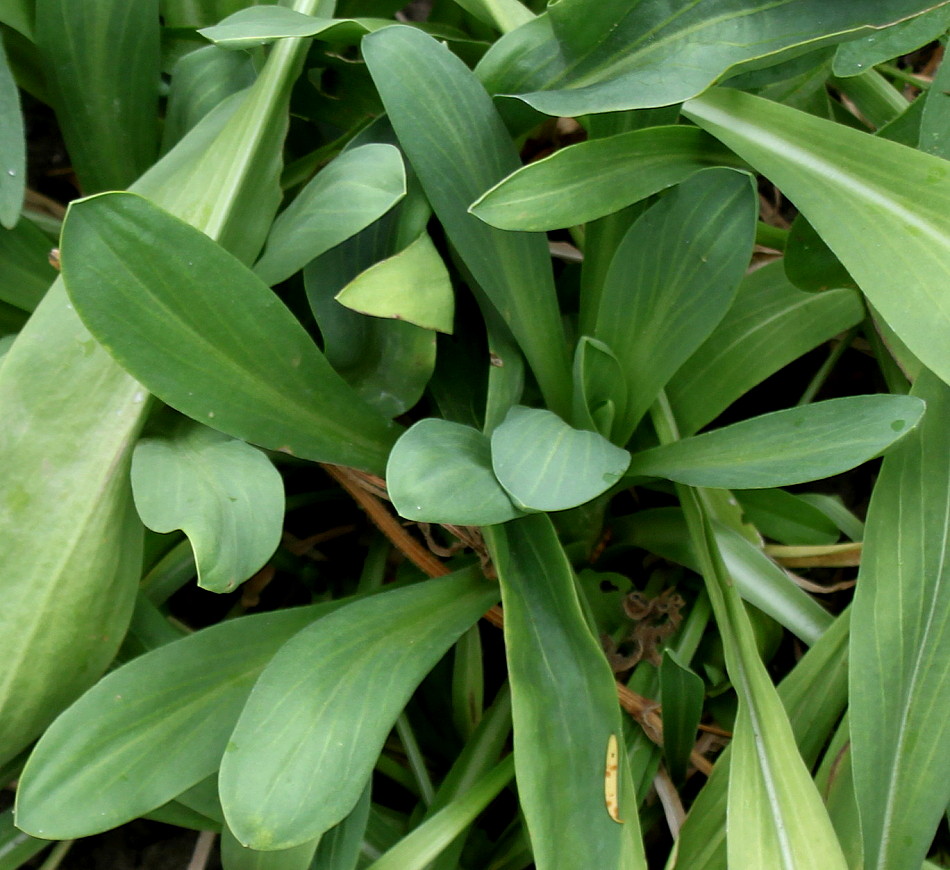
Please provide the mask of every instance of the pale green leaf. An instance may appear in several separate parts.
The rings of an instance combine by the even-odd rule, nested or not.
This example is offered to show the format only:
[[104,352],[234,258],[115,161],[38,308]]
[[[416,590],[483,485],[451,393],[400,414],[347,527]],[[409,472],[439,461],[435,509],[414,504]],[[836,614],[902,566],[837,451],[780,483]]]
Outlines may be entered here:
[[699,170],[719,165],[744,166],[732,153],[703,131],[687,126],[660,126],[589,140],[557,151],[516,171],[483,194],[470,208],[471,213],[490,225],[509,230],[545,230],[574,226],[606,215],[683,181]]
[[398,590],[389,590],[339,609],[286,643],[261,675],[233,733],[221,767],[220,788],[226,819],[238,839],[249,847],[267,850],[289,848],[319,836],[346,816],[356,804],[391,728],[417,685],[457,638],[497,600],[497,588],[485,580],[477,568],[471,568]]
[[839,536],[838,527],[821,510],[798,496],[781,489],[735,491],[734,495],[738,499],[747,520],[755,525],[762,534],[782,544],[793,545],[823,545],[835,543]]
[[800,210],[849,271],[876,310],[921,361],[942,378],[950,382],[950,346],[945,339],[950,329],[950,298],[941,289],[950,276],[950,165],[945,160],[736,91],[723,89],[711,91],[685,104],[683,113],[723,141],[778,186]]
[[63,272],[75,306],[102,343],[158,396],[187,415],[239,438],[305,458],[360,467],[380,473],[397,428],[359,399],[333,370],[295,318],[256,276],[203,234],[133,194],[103,194],[72,205],[63,232]]
[[607,490],[621,478],[630,461],[630,453],[612,444],[603,436],[596,432],[574,429],[550,411],[514,406],[491,435],[491,462],[496,477],[515,503],[528,509],[543,511],[563,510],[584,504]]
[[206,427],[187,422],[165,437],[156,436],[140,440],[133,453],[131,477],[136,508],[146,527],[164,534],[181,528],[188,537],[194,550],[199,585],[214,592],[229,592],[257,572],[277,549],[283,527],[284,499],[282,479],[270,461],[258,449]]
[[946,425],[950,409],[950,388],[924,371],[912,391],[929,406],[922,425],[886,459],[872,497],[853,616],[854,628],[851,639],[851,731],[854,777],[864,838],[865,867],[897,870],[918,865],[926,855],[937,826],[950,799],[950,759],[946,753],[948,717],[947,645],[950,641],[950,591],[946,553],[950,534],[950,451]]
[[487,525],[501,523],[521,515],[521,511],[514,506],[492,470],[491,446],[488,438],[476,429],[446,420],[431,418],[416,423],[397,442],[390,454],[386,475],[389,495],[398,513],[405,518],[420,522],[447,523],[457,525]]
[[869,395],[834,399],[763,415],[702,434],[634,454],[627,474],[663,477],[690,485],[730,489],[754,489],[788,485],[828,477],[850,469],[876,456],[914,429],[924,412],[924,403],[915,397],[896,395]]
[[23,202],[26,185],[26,146],[23,119],[17,85],[7,61],[7,56],[0,38],[0,225],[11,230],[18,221]]
[[371,266],[346,285],[335,297],[345,307],[368,315],[405,321],[423,328],[448,333],[453,332],[454,298],[450,277],[442,259],[428,234],[424,231],[419,237],[398,253]]

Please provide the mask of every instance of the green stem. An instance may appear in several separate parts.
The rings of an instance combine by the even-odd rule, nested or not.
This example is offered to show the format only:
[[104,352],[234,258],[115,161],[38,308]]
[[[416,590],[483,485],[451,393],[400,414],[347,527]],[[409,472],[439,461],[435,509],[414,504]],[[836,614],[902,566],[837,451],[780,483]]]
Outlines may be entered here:
[[395,728],[407,757],[411,771],[419,787],[420,796],[427,807],[431,805],[435,796],[435,790],[428,772],[424,758],[407,717],[403,712],[396,721]]
[[876,129],[893,120],[905,111],[909,104],[906,98],[901,94],[876,70],[872,69],[859,75],[845,78],[832,77],[829,83],[852,101],[863,115]]
[[818,392],[822,387],[843,354],[850,346],[858,331],[858,326],[848,331],[839,343],[832,348],[825,361],[811,380],[798,402],[799,406],[811,403]]
[[930,88],[931,82],[925,79],[901,69],[891,64],[885,63],[875,65],[877,70],[892,78],[925,91]]

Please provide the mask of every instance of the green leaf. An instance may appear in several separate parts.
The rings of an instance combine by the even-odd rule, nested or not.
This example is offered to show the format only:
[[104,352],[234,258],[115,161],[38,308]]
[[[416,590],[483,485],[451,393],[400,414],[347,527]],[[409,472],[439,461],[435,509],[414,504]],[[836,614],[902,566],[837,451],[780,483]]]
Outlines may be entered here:
[[387,487],[394,506],[401,516],[417,522],[446,523],[456,525],[488,525],[505,522],[521,515],[521,511],[514,506],[492,470],[491,446],[487,437],[476,429],[446,420],[428,418],[417,423],[407,430],[392,449],[386,471]]
[[943,35],[950,26],[950,7],[944,5],[939,8],[854,40],[844,43],[837,48],[833,69],[835,77],[857,76],[880,63],[910,53]]
[[634,454],[627,475],[662,477],[695,486],[731,489],[754,489],[788,485],[825,478],[852,468],[876,456],[910,432],[923,416],[924,403],[915,397],[896,395],[869,395],[834,399],[763,415],[706,433]]
[[816,346],[860,322],[864,316],[864,308],[857,293],[845,289],[833,290],[818,294],[798,291],[786,280],[781,263],[773,263],[757,270],[743,279],[730,310],[709,337],[677,371],[665,388],[682,434],[692,434],[714,419],[731,404],[763,380]]
[[930,87],[920,99],[922,103],[922,111],[918,144],[921,151],[946,159],[950,159],[950,63],[943,60],[935,74]]
[[295,318],[257,277],[203,234],[166,213],[137,195],[103,194],[71,205],[64,228],[62,260],[64,277],[77,310],[101,342],[156,395],[185,414],[239,438],[305,458],[360,467],[380,474],[397,428],[360,400],[333,370]]
[[158,144],[157,109],[160,78],[160,33],[159,0],[102,0],[93,4],[77,3],[67,0],[36,0],[35,41],[44,60],[46,81],[69,154],[84,192],[126,188],[154,162]]
[[371,795],[372,787],[370,782],[366,786],[359,800],[354,808],[343,820],[328,831],[321,837],[314,863],[314,870],[357,870],[371,807]]
[[728,311],[751,256],[756,215],[756,199],[749,175],[731,170],[707,170],[687,180],[644,214],[622,239],[605,278],[594,335],[609,346],[617,356],[626,379],[626,396],[621,383],[609,391],[619,397],[614,404],[625,407],[624,416],[615,424],[612,441],[624,444],[665,383],[711,332]]
[[858,287],[855,281],[821,237],[800,213],[792,223],[785,248],[783,261],[787,278],[798,288],[813,293],[826,291],[830,288]]
[[[623,399],[626,391],[616,391],[615,384],[625,384],[625,377],[616,356],[605,343],[583,335],[578,341],[574,362],[573,421],[579,426],[609,437],[616,419],[624,414],[625,406]],[[622,402],[618,408],[616,401]]]
[[531,20],[535,17],[533,12],[518,0],[454,0],[457,4],[474,17],[504,33],[514,29]]
[[503,423],[495,429],[491,437],[491,460],[495,475],[515,503],[528,509],[543,511],[563,510],[584,504],[607,490],[621,478],[630,461],[630,454],[596,432],[574,429],[550,411],[514,406],[508,413]]
[[516,148],[486,92],[463,63],[435,40],[410,27],[391,26],[364,39],[363,53],[400,143],[418,175],[430,203],[473,278],[508,324],[533,370],[550,409],[567,416],[570,410],[570,377],[568,357],[554,286],[547,243],[544,236],[500,231],[487,226],[467,211],[469,205],[483,192],[520,166]]
[[688,762],[696,741],[697,731],[702,711],[705,688],[703,680],[679,660],[672,649],[666,648],[663,653],[663,658],[659,673],[660,687],[660,700],[663,710],[663,748],[671,779],[676,783],[684,781]]
[[380,217],[406,195],[405,172],[399,150],[390,145],[370,143],[344,152],[315,176],[273,224],[263,253],[253,270],[266,284],[273,285],[286,279],[317,257],[365,228]]
[[[198,28],[218,22],[236,11],[249,5],[248,0],[162,0],[162,12],[167,27],[180,28]],[[278,0],[252,0],[252,3],[261,4],[276,3]]]
[[32,311],[38,304],[56,276],[55,270],[49,265],[48,257],[51,245],[47,237],[30,221],[21,219],[13,229],[0,231],[0,300],[25,311]]
[[[496,91],[516,95],[537,110],[560,117],[675,104],[696,95],[737,65],[808,45],[816,47],[889,24],[937,5],[919,0],[871,0],[858,4],[829,4],[820,0],[788,0],[752,6],[745,0],[725,0],[716,4],[699,2],[673,9],[658,0],[563,0],[549,7],[547,14],[496,43],[492,65],[507,72],[492,84]],[[530,39],[522,32],[531,27]]]
[[839,537],[838,527],[821,510],[796,495],[780,489],[736,491],[734,494],[741,504],[744,516],[765,535],[783,544],[794,545],[821,545],[835,543]]
[[138,442],[133,455],[131,477],[137,511],[147,527],[161,534],[182,529],[193,545],[199,586],[217,592],[229,592],[260,569],[279,546],[284,513],[284,496],[281,476],[267,458],[254,447],[190,421],[165,437],[150,437]]
[[[769,178],[790,198],[838,257],[876,309],[915,355],[944,380],[950,380],[950,347],[945,340],[950,328],[950,299],[936,290],[950,274],[950,170],[945,160],[736,91],[713,90],[684,105],[684,114],[719,138]],[[862,214],[860,225],[853,220],[854,214]]]
[[17,85],[8,63],[2,40],[0,38],[0,225],[11,230],[19,221],[26,185],[26,147],[24,125]]
[[148,652],[107,675],[58,718],[37,744],[23,773],[17,797],[17,825],[43,837],[64,839],[86,836],[115,827],[169,801],[217,770],[230,734],[258,675],[282,644],[307,625],[346,602],[335,601],[304,608],[294,608],[227,621]]
[[260,677],[233,733],[221,767],[220,789],[227,822],[241,843],[263,850],[288,848],[317,837],[344,818],[356,804],[396,718],[419,683],[456,639],[497,600],[496,587],[486,582],[475,567],[402,589],[387,591],[342,608],[321,621],[317,630],[305,629],[283,647]]
[[[946,555],[950,526],[950,444],[945,427],[950,411],[950,389],[924,371],[912,393],[927,402],[928,410],[921,427],[886,459],[872,497],[853,616],[855,629],[851,639],[851,731],[854,778],[864,835],[865,867],[898,869],[917,865],[925,857],[938,823],[950,799],[950,764],[944,749],[948,740],[946,710],[950,700],[945,674],[947,645],[950,641],[950,601]],[[912,814],[900,808],[914,806]]]
[[296,37],[311,37],[339,23],[328,18],[317,18],[277,5],[251,5],[233,13],[214,25],[202,28],[198,32],[207,39],[221,47],[232,49],[250,48],[269,43],[277,39]]
[[[519,796],[538,870],[553,870],[586,867],[608,870],[635,870],[646,867],[639,828],[637,802],[623,747],[622,726],[614,681],[600,646],[587,627],[577,595],[573,574],[549,518],[538,514],[507,525],[484,530],[501,585],[505,619],[504,630],[513,708],[515,765]],[[605,765],[610,737],[620,740],[617,776],[619,806],[614,820],[605,805]]]
[[240,843],[226,825],[221,834],[221,856],[223,865],[229,870],[308,870],[312,867],[319,840],[313,840],[285,850],[261,851],[246,848]]
[[448,271],[428,233],[423,232],[408,246],[398,253],[371,266],[346,285],[335,297],[343,306],[368,315],[405,321],[423,328],[451,334],[453,328],[454,308],[454,295]]
[[521,168],[484,193],[470,208],[471,213],[492,226],[510,230],[549,230],[584,223],[614,212],[685,180],[699,170],[719,165],[744,166],[732,153],[703,131],[687,126],[659,126],[590,140],[558,150],[551,155]]
[[0,21],[14,29],[28,39],[33,39],[33,27],[35,16],[35,0],[0,0]]

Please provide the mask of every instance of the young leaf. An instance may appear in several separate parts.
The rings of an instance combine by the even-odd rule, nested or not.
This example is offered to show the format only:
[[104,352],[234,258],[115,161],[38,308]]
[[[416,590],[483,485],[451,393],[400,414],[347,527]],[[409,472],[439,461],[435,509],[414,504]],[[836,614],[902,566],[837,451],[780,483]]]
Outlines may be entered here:
[[53,723],[35,748],[20,780],[17,798],[17,824],[23,829],[48,838],[65,839],[90,835],[120,825],[169,801],[216,771],[237,718],[260,672],[282,644],[308,624],[346,603],[334,601],[308,607],[289,609],[223,622],[144,654],[106,676]]
[[[638,822],[637,801],[624,753],[614,762],[619,767],[605,778],[605,763],[611,737],[620,738],[623,732],[614,681],[602,651],[586,624],[576,592],[573,574],[548,516],[538,515],[484,530],[501,584],[505,621],[504,628],[513,707],[515,764],[519,796],[538,870],[585,867],[601,870],[646,870]],[[617,774],[619,804],[612,815],[606,804],[606,785]]]
[[589,140],[560,150],[515,172],[484,193],[470,208],[471,213],[492,226],[510,230],[547,230],[578,225],[609,214],[683,181],[699,170],[719,165],[744,167],[732,152],[718,144],[715,139],[697,128],[684,126],[660,126]]
[[0,39],[0,224],[9,230],[15,226],[20,216],[26,185],[26,146],[23,121],[17,85],[9,66],[3,44]]
[[668,648],[664,650],[659,674],[660,686],[660,700],[663,710],[663,748],[671,779],[676,783],[684,781],[687,765],[696,740],[697,728],[701,717],[705,688],[702,679],[679,660],[673,650]]
[[520,166],[516,149],[489,96],[463,62],[436,41],[412,27],[391,26],[364,39],[363,53],[400,143],[418,175],[435,212],[471,274],[509,326],[533,370],[550,409],[565,416],[570,412],[570,373],[566,344],[557,304],[546,240],[538,235],[505,232],[491,228],[467,212],[468,207],[481,193]]
[[731,489],[755,489],[789,485],[824,478],[850,469],[874,457],[905,436],[916,426],[924,412],[924,403],[916,397],[897,395],[869,395],[834,399],[763,415],[706,433],[634,454],[627,474],[662,477],[695,486]]
[[915,866],[923,860],[950,797],[950,762],[944,749],[950,734],[944,712],[950,702],[946,673],[946,649],[950,639],[950,589],[946,556],[950,530],[950,447],[946,427],[950,406],[950,388],[925,371],[914,385],[913,395],[927,401],[928,410],[921,427],[886,458],[872,497],[853,617],[855,629],[851,637],[851,732],[854,780],[861,816],[865,866],[891,870]]
[[263,253],[253,270],[266,284],[273,285],[286,279],[320,255],[354,235],[380,217],[406,195],[405,172],[399,150],[390,145],[371,143],[346,151],[321,170],[274,222]]
[[497,591],[474,567],[405,588],[387,591],[342,608],[321,621],[317,631],[306,629],[285,645],[261,675],[233,733],[221,767],[220,788],[226,819],[239,840],[254,849],[286,849],[317,837],[344,818],[357,802],[395,719],[420,681],[458,637],[497,600]]
[[744,516],[758,528],[761,533],[783,544],[794,545],[823,545],[835,543],[839,537],[838,527],[820,509],[797,495],[781,489],[738,491],[734,493],[742,508]]
[[456,525],[490,525],[505,522],[521,515],[521,511],[514,506],[492,470],[491,446],[488,438],[476,429],[446,420],[430,418],[418,422],[403,435],[392,449],[386,471],[387,487],[394,506],[401,517],[420,522],[446,523]]
[[309,459],[355,466],[380,473],[397,428],[359,399],[333,370],[295,318],[257,277],[205,235],[133,194],[100,195],[72,205],[63,230],[63,273],[74,305],[98,339],[155,394],[184,413],[239,438]]
[[644,214],[631,228],[618,247],[605,278],[594,335],[609,346],[617,356],[626,379],[626,396],[622,395],[623,383],[609,390],[626,411],[615,423],[612,441],[625,443],[661,388],[691,354],[704,341],[727,312],[749,260],[753,243],[756,211],[755,191],[748,175],[736,171],[711,169],[693,176]]
[[733,402],[766,378],[814,347],[860,322],[865,314],[859,295],[854,291],[842,289],[818,293],[806,293],[795,289],[786,278],[780,261],[760,268],[743,279],[730,310],[709,337],[677,371],[665,388],[682,434],[692,434],[713,420]]
[[166,533],[179,529],[185,532],[194,548],[199,586],[217,592],[229,592],[261,568],[280,543],[284,512],[284,496],[281,476],[267,458],[256,448],[190,421],[166,437],[147,437],[138,443],[133,454],[131,477],[136,508],[144,524],[155,532]]
[[876,310],[922,362],[946,381],[950,381],[950,347],[945,339],[950,329],[950,299],[935,290],[950,278],[950,168],[945,160],[735,90],[715,89],[685,104],[684,114],[715,135],[781,188],[844,264]]
[[595,432],[573,429],[550,411],[515,406],[508,413],[503,423],[495,429],[491,437],[491,462],[496,477],[515,503],[528,509],[543,511],[563,510],[584,504],[607,490],[621,478],[630,460],[630,454]]
[[368,315],[405,321],[423,328],[450,334],[453,330],[454,296],[448,271],[429,235],[424,230],[417,238],[401,251],[363,271],[336,295],[336,300],[348,308]]

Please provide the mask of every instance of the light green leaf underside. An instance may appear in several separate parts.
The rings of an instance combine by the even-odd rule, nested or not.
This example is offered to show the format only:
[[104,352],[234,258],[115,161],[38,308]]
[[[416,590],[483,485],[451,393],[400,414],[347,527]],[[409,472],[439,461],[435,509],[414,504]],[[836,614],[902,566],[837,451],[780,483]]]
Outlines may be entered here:
[[562,149],[543,159],[523,167],[488,190],[470,208],[471,213],[492,226],[510,230],[541,231],[577,225],[609,214],[683,181],[697,171],[717,165],[744,166],[732,153],[703,131],[688,126],[661,126],[590,140]]
[[564,510],[584,504],[607,490],[621,478],[630,461],[630,453],[613,445],[599,433],[572,428],[550,411],[514,406],[491,435],[491,460],[495,475],[515,503],[529,509],[544,511]]
[[204,235],[137,196],[117,193],[94,197],[71,206],[63,232],[63,272],[74,304],[93,334],[156,395],[189,416],[236,437],[305,458],[356,466],[380,473],[397,429],[358,398],[333,370],[295,318],[256,276]]
[[795,289],[786,278],[780,261],[757,270],[742,280],[732,307],[710,336],[680,368],[665,388],[682,434],[692,434],[707,424],[750,389],[809,350],[860,322],[865,314],[858,293],[844,288],[821,293],[808,293]]
[[420,522],[446,523],[456,525],[488,525],[505,522],[521,515],[521,511],[514,506],[492,470],[491,446],[487,437],[476,429],[446,420],[431,418],[416,423],[401,437],[392,450],[387,467],[387,487],[394,506],[401,517]]
[[344,152],[316,175],[274,222],[261,257],[253,270],[266,284],[273,285],[286,279],[317,257],[362,230],[393,207],[406,193],[405,171],[399,151],[391,145],[370,143]]
[[237,718],[259,673],[281,645],[299,630],[344,603],[336,602],[247,617],[219,624],[149,652],[109,674],[56,720],[36,747],[23,774],[17,799],[17,822],[24,829],[48,838],[63,839],[92,835],[124,823],[163,804],[216,771]]
[[405,321],[424,328],[451,334],[453,328],[454,306],[454,295],[448,271],[428,233],[424,232],[399,253],[373,265],[347,284],[335,297],[341,304],[351,309],[368,315]]
[[872,458],[909,433],[919,421],[924,411],[924,403],[915,397],[896,395],[869,395],[834,399],[767,414],[709,432],[634,454],[627,474],[663,477],[693,486],[732,489],[753,489],[787,485],[824,478],[850,469]]
[[214,592],[229,592],[257,571],[270,558],[280,542],[284,513],[284,496],[281,475],[258,449],[201,425],[188,422],[166,437],[151,437],[139,441],[133,454],[131,477],[136,508],[145,526],[164,534],[181,528],[193,546],[199,585]]
[[340,609],[321,621],[316,631],[305,629],[283,647],[261,675],[233,733],[221,767],[220,792],[228,824],[239,840],[252,848],[268,850],[289,848],[317,837],[344,818],[356,804],[396,718],[423,677],[468,627],[497,600],[497,588],[486,581],[476,567],[404,588],[386,591]]
[[685,104],[683,113],[717,137],[765,175],[790,198],[850,272],[877,311],[920,360],[946,381],[950,381],[950,297],[942,290],[950,279],[950,163],[934,156],[734,90],[715,89]]
[[23,202],[26,185],[26,147],[24,125],[16,81],[8,64],[2,41],[0,39],[0,225],[11,230],[18,221]]
[[886,458],[871,501],[853,617],[855,628],[851,637],[851,730],[853,771],[864,836],[865,867],[891,870],[918,865],[926,855],[938,823],[950,799],[950,759],[945,749],[950,735],[945,712],[950,704],[947,649],[950,642],[950,569],[946,560],[950,538],[950,445],[946,425],[950,411],[950,388],[925,371],[914,386],[913,394],[927,402],[927,413],[920,427]]

